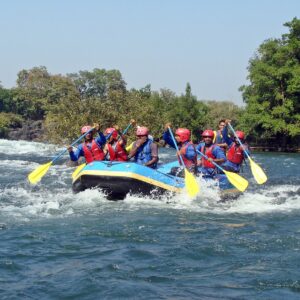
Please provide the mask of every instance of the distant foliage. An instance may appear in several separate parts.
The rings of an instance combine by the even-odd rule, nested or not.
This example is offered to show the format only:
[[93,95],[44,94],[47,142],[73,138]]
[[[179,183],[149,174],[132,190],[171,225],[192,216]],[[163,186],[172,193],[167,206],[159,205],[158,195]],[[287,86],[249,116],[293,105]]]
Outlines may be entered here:
[[9,130],[11,128],[15,128],[20,127],[22,126],[23,118],[19,115],[18,115],[11,113],[1,112],[0,115],[0,138],[6,138]]
[[240,122],[241,126],[249,131],[250,135],[267,139],[275,137],[278,141],[283,146],[290,142],[295,141],[300,134],[300,20],[295,18],[290,22],[283,25],[290,29],[289,34],[284,34],[281,39],[270,39],[264,42],[259,48],[255,56],[250,60],[248,69],[249,71],[248,79],[250,80],[250,85],[241,87],[244,100],[247,104],[245,112],[242,116]]
[[227,101],[207,101],[205,102],[208,107],[207,124],[206,122],[205,127],[209,129],[213,129],[218,128],[219,121],[222,119],[229,119],[233,122],[238,125],[238,121],[243,113],[244,113],[244,109],[231,102]]
[[[296,18],[284,25],[290,30],[279,39],[269,39],[261,44],[254,57],[250,59],[248,68],[249,72],[248,77],[250,84],[241,87],[245,104],[244,109],[229,101],[200,101],[193,95],[191,86],[188,82],[184,93],[178,96],[173,91],[166,89],[152,92],[150,84],[138,89],[128,89],[120,71],[95,68],[91,71],[81,71],[64,76],[50,74],[44,66],[35,67],[28,70],[21,70],[18,74],[16,87],[7,90],[0,85],[0,134],[4,135],[12,127],[22,125],[23,120],[43,120],[46,136],[49,141],[61,143],[68,143],[78,137],[82,126],[95,123],[99,123],[102,130],[117,124],[121,129],[126,128],[131,119],[136,119],[137,125],[149,127],[152,135],[157,138],[161,137],[165,123],[172,122],[172,128],[185,127],[191,129],[193,140],[200,140],[203,129],[216,129],[220,119],[232,119],[235,128],[244,130],[251,139],[256,142],[276,140],[279,144],[296,143],[300,140],[300,20]],[[130,129],[129,134],[129,141],[135,139],[135,129]]]
[[109,93],[116,91],[121,91],[126,92],[126,84],[122,77],[120,71],[116,70],[111,70],[99,69],[95,68],[92,72],[86,71],[79,71],[79,73],[74,73],[66,75],[72,80],[80,94],[81,99],[87,99],[91,97],[95,97],[99,99],[103,99],[108,97]]

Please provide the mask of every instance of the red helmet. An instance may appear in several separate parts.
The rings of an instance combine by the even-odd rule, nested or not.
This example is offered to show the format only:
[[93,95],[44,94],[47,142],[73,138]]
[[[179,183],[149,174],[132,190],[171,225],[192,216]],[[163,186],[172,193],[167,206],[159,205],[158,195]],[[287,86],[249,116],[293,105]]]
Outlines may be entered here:
[[112,139],[116,139],[118,135],[118,133],[115,128],[107,128],[105,131],[105,135],[107,135],[112,134],[110,135],[114,138]]
[[206,130],[202,133],[202,137],[209,137],[213,138],[214,137],[214,133],[213,130],[208,130],[210,129]]
[[242,131],[236,131],[236,133],[237,137],[241,140],[244,140],[245,138],[245,133]]
[[190,139],[190,134],[191,136],[190,130],[185,128],[178,128],[175,133],[179,138],[180,140],[180,142],[184,142]]
[[136,135],[139,136],[145,136],[149,134],[149,131],[147,127],[138,127],[136,131]]
[[90,126],[83,126],[81,129],[81,133],[83,134],[91,130],[93,128]]

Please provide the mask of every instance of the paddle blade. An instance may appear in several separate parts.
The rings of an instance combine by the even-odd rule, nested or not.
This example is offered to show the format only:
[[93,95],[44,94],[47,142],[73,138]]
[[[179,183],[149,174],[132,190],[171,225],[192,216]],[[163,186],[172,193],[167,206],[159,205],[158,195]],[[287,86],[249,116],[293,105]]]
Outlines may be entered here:
[[196,196],[199,192],[199,186],[197,182],[195,177],[185,168],[185,183],[187,190],[189,196],[192,197]]
[[83,164],[79,165],[76,169],[72,174],[72,178],[74,179],[86,165],[84,162]]
[[29,174],[28,177],[28,179],[31,184],[35,184],[39,182],[41,179],[47,172],[52,163],[52,160],[51,162],[44,164],[40,166]]
[[232,185],[236,187],[239,191],[244,192],[248,186],[248,184],[249,184],[247,180],[241,176],[239,174],[223,170],[229,181]]
[[266,182],[267,181],[267,177],[266,175],[260,166],[257,164],[249,157],[250,165],[252,173],[254,177],[258,184],[262,184]]

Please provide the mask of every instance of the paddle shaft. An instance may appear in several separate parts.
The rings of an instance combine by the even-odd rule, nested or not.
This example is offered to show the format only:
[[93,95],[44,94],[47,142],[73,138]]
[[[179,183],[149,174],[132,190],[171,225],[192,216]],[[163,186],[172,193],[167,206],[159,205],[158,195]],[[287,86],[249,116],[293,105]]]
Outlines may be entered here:
[[169,132],[171,136],[175,147],[177,151],[177,154],[179,157],[185,172],[185,185],[189,196],[191,197],[195,197],[199,192],[199,186],[195,178],[189,171],[186,167],[186,166],[182,157],[180,153],[178,148],[177,143],[171,130],[169,126],[168,128]]
[[168,128],[169,132],[173,141],[174,145],[176,149],[182,164],[184,167],[185,168],[186,168],[185,164],[181,155],[179,152],[179,151],[176,140],[175,139],[171,129],[170,128],[169,126]]
[[[72,147],[73,146],[79,141],[83,138],[93,130],[95,129],[94,127],[92,128],[88,131],[82,135],[77,139],[70,145]],[[54,162],[59,158],[66,152],[68,151],[68,148],[67,148],[63,150],[55,157],[54,158],[51,162],[52,163]]]
[[258,184],[262,184],[266,182],[267,181],[267,177],[266,175],[260,166],[253,161],[248,153],[243,146],[239,138],[230,123],[227,123],[234,134],[236,138],[240,144],[243,150],[250,162],[250,165],[252,173],[254,177]]
[[130,128],[132,124],[131,122],[122,133],[119,137],[118,140],[119,141],[122,137],[122,135],[125,135]]
[[[132,125],[131,122],[121,134],[118,139],[117,142],[121,140],[120,139],[122,138],[122,135],[125,135],[131,126]],[[111,136],[112,135],[114,131],[113,131],[106,137],[106,141],[108,141]]]
[[229,127],[232,131],[234,134],[234,135],[238,141],[243,150],[246,155],[249,160],[250,158],[250,157],[248,153],[245,149],[241,141],[237,135],[235,131],[231,125],[232,124],[228,123]]
[[[86,164],[84,164],[86,163],[82,164],[79,166],[77,168],[73,173],[72,175],[73,179],[74,179],[74,178],[83,168],[83,166],[84,168]],[[127,127],[122,133],[122,135],[126,134],[130,127],[131,127],[132,123],[130,123]],[[113,133],[113,131],[107,136],[106,140],[108,140]],[[118,142],[121,138],[121,135],[118,139]],[[107,154],[107,152],[105,156],[106,158]]]
[[[224,169],[216,163],[213,161],[209,161],[219,169],[224,172]],[[207,160],[210,158],[206,157],[208,156],[204,154],[198,150],[196,150],[197,152],[198,153],[202,156]]]
[[[236,187],[239,190],[243,192],[245,191],[248,186],[248,181],[239,175],[238,174],[227,171],[226,171],[216,163],[213,161],[211,161],[214,165],[222,171],[227,177],[230,183]],[[208,159],[208,157],[200,151],[196,150],[196,151],[206,159]]]
[[[129,129],[131,125],[131,122],[127,127],[122,133],[121,136],[120,135],[117,141],[119,141],[121,139],[122,135],[126,134],[126,133]],[[112,133],[109,133],[107,137],[105,137],[107,142],[111,136],[112,135],[114,131],[110,132]]]

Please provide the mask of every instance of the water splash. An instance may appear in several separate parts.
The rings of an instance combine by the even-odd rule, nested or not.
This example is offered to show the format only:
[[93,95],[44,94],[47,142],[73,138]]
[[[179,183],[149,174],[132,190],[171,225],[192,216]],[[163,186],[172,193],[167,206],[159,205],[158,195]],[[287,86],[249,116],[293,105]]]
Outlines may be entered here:
[[[300,191],[297,179],[287,174],[288,184],[282,182],[282,177],[278,180],[278,172],[269,172],[269,181],[266,185],[258,186],[249,173],[245,173],[249,179],[250,185],[246,192],[234,201],[221,202],[219,192],[212,183],[197,179],[200,186],[200,193],[195,199],[191,199],[184,193],[171,197],[167,195],[157,200],[150,197],[128,195],[123,201],[115,202],[107,201],[103,192],[96,190],[90,190],[74,195],[71,190],[71,174],[74,169],[63,164],[51,166],[49,170],[38,185],[32,186],[27,183],[27,174],[40,164],[33,160],[37,155],[46,162],[45,156],[50,155],[57,151],[58,147],[54,145],[21,141],[14,141],[0,140],[0,153],[5,153],[5,157],[0,160],[0,171],[2,175],[0,183],[0,220],[27,221],[40,218],[62,218],[68,216],[91,214],[101,215],[104,210],[128,211],[151,210],[179,211],[196,213],[235,214],[262,214],[276,212],[289,212],[300,209]],[[297,169],[298,158],[283,156],[281,160],[285,170]],[[268,168],[278,168],[278,162],[271,157],[264,161]],[[162,161],[170,159],[169,149],[164,149],[161,157]],[[67,161],[68,156],[62,158],[62,162]],[[16,159],[15,153],[19,154]]]

